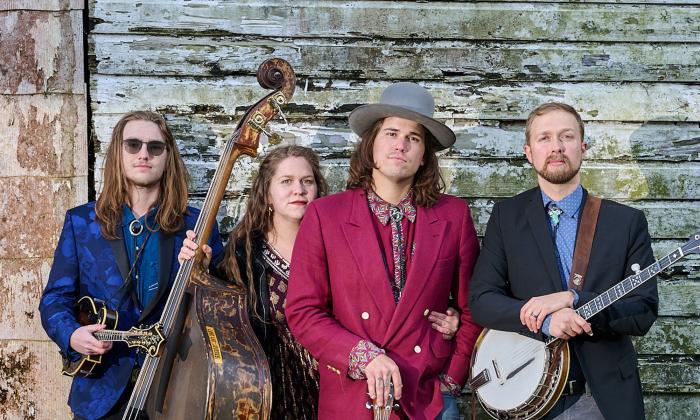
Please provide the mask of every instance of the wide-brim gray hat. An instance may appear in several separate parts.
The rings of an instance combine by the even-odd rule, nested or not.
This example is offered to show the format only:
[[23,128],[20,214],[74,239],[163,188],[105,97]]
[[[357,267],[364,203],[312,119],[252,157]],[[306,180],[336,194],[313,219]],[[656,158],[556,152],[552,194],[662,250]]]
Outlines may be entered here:
[[391,85],[384,90],[380,97],[379,103],[363,105],[353,110],[349,117],[349,124],[354,133],[361,136],[374,125],[377,120],[388,117],[399,117],[415,121],[420,124],[432,134],[438,142],[437,149],[441,150],[450,147],[455,143],[456,137],[453,131],[443,123],[433,118],[435,108],[433,96],[424,88],[414,83],[408,82],[399,82]]

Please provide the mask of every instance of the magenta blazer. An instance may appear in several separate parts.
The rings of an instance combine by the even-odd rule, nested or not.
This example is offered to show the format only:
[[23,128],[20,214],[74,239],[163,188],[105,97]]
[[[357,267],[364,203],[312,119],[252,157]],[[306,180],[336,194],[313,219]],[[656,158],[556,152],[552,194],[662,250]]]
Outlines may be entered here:
[[[360,340],[369,340],[384,350],[400,368],[403,384],[402,409],[413,419],[434,419],[443,407],[438,374],[446,373],[463,386],[467,379],[471,354],[481,327],[473,322],[468,306],[470,276],[478,254],[479,247],[468,204],[455,197],[444,194],[432,208],[417,207],[415,235],[416,249],[401,299],[395,304],[371,218],[365,191],[361,189],[354,189],[313,201],[306,211],[294,248],[286,307],[286,315],[291,331],[302,345],[318,360],[320,373],[319,419],[351,418],[356,420],[372,417],[365,404],[368,400],[366,380],[352,380],[348,375],[349,354]],[[451,293],[461,314],[461,324],[455,338],[448,342],[432,327],[426,313],[433,310],[445,313]]]

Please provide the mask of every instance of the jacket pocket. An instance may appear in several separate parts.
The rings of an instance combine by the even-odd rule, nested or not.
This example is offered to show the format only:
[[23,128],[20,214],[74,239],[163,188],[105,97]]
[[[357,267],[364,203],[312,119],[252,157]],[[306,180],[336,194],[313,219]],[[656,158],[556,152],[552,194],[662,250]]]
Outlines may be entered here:
[[432,352],[435,357],[440,359],[449,357],[453,351],[453,346],[454,340],[445,340],[439,332],[433,330],[431,332],[430,343],[430,347]]

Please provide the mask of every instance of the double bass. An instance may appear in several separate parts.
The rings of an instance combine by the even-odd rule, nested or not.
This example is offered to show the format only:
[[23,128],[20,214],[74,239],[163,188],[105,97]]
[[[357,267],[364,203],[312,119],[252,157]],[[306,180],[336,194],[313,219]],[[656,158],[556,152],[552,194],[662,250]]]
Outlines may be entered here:
[[266,61],[259,66],[257,75],[261,87],[274,90],[260,100],[247,111],[226,143],[221,158],[194,229],[198,250],[194,258],[184,262],[179,269],[158,324],[166,340],[163,351],[155,356],[146,355],[123,418],[129,420],[140,419],[145,412],[150,419],[269,419],[272,396],[270,372],[265,354],[253,331],[248,318],[247,292],[241,287],[221,280],[208,274],[202,264],[203,255],[200,248],[207,242],[236,159],[241,155],[256,156],[261,133],[266,133],[265,126],[291,98],[295,88],[296,79],[291,66],[282,59],[275,58]]

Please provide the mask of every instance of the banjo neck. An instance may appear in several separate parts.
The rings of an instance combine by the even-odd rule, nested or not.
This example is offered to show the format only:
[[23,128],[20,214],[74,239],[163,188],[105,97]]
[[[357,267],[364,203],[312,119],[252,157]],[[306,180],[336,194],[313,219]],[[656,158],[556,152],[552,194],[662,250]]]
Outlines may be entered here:
[[[656,261],[644,269],[636,272],[613,286],[590,301],[575,310],[583,319],[587,320],[602,311],[646,282],[654,277],[660,272],[664,270],[686,256],[689,250],[685,250],[686,246],[678,248],[672,252]],[[550,337],[544,342],[548,345],[558,340],[556,337]]]

